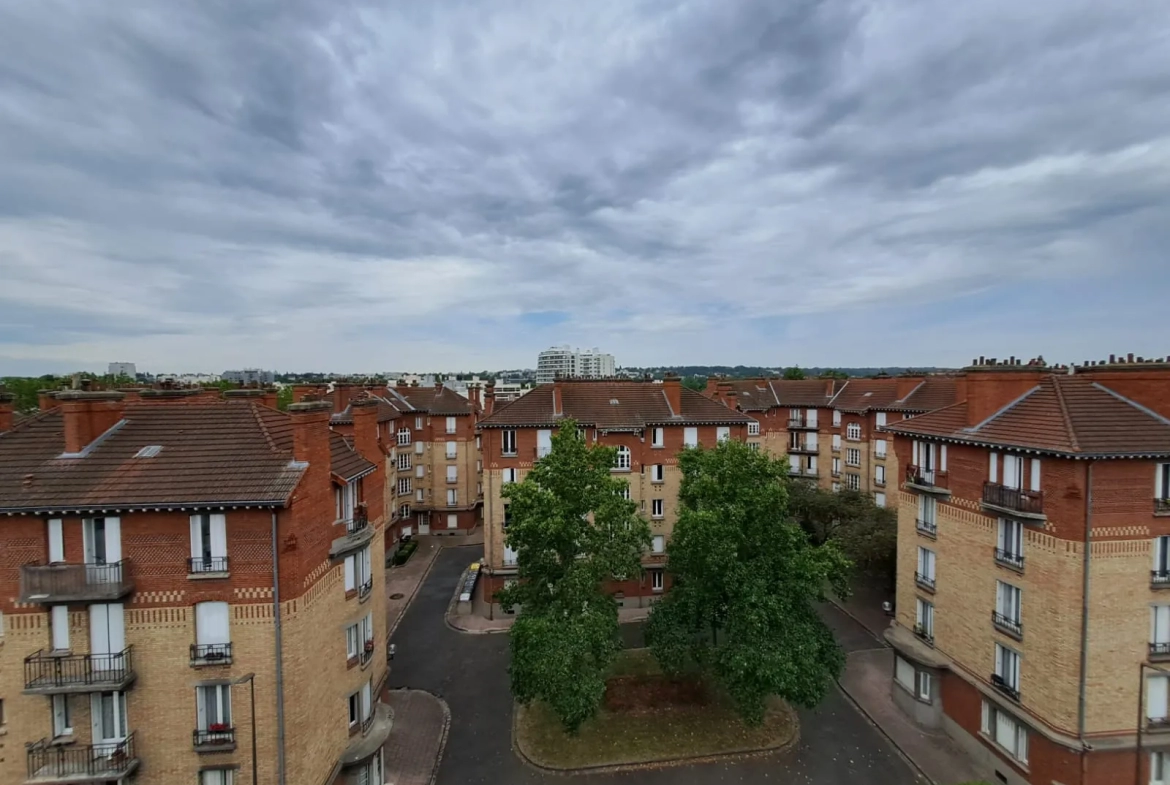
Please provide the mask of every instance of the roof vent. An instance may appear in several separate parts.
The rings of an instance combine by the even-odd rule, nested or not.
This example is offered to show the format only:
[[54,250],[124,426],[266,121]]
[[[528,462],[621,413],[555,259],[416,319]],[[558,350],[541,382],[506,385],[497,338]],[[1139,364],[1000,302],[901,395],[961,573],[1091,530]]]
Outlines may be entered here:
[[873,395],[873,392],[871,391],[869,392],[865,392],[863,397],[869,397]]
[[619,405],[619,400],[615,398],[611,398],[610,400],[610,404],[613,405]]
[[160,445],[149,445],[140,449],[135,456],[135,458],[149,458],[157,456],[161,452],[162,446]]

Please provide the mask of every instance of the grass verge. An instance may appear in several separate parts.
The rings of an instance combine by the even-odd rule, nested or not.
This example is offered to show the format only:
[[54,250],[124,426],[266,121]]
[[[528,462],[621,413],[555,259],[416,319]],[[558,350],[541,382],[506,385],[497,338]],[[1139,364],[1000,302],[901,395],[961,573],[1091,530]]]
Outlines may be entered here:
[[[582,727],[576,736],[567,736],[555,715],[542,703],[516,707],[515,743],[524,757],[539,767],[562,771],[681,761],[772,750],[787,746],[798,734],[798,724],[795,713],[778,699],[770,708],[763,723],[756,728],[745,725],[726,701],[717,698],[702,706],[670,705],[643,712],[602,711]],[[643,649],[623,652],[611,671],[614,676],[653,676],[661,674],[649,652]]]

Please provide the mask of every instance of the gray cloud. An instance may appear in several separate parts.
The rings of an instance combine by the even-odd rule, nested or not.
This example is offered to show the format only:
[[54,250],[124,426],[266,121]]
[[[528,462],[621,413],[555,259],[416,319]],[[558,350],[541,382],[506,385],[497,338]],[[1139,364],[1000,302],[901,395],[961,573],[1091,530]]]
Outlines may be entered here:
[[[189,2],[120,4],[118,10],[79,1],[10,4],[0,11],[0,265],[0,363],[101,363],[115,355],[149,366],[216,368],[239,363],[348,368],[521,365],[549,342],[604,345],[628,362],[958,363],[974,354],[1094,355],[1129,348],[1151,353],[1145,317],[1130,303],[1170,283],[1165,257],[1170,209],[1170,15],[1153,0],[933,3],[600,0],[578,7],[557,3]],[[1049,318],[1027,332],[1005,329],[1022,288]],[[900,316],[945,303],[926,341]],[[1106,329],[1074,317],[1069,301],[1115,314]],[[522,315],[546,310],[568,314],[554,327],[534,330]],[[948,327],[963,310],[981,329]]]

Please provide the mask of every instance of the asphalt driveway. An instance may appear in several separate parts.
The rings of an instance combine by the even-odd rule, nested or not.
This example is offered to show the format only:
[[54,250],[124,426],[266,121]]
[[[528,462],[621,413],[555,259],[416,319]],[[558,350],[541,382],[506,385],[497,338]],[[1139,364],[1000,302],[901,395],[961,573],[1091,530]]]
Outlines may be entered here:
[[[480,555],[478,548],[444,548],[393,636],[397,647],[389,685],[426,690],[442,697],[450,707],[451,727],[438,778],[438,785],[546,783],[565,785],[567,779],[544,774],[524,765],[511,750],[512,703],[507,677],[508,635],[472,635],[453,631],[444,624],[444,614],[463,569]],[[881,734],[835,689],[815,711],[800,711],[802,739],[796,748],[774,757],[628,773],[572,777],[571,782],[586,785],[645,783],[652,785],[704,785],[708,783],[766,783],[834,785],[911,785],[917,777]],[[843,643],[848,648],[874,645],[863,637],[852,637]]]

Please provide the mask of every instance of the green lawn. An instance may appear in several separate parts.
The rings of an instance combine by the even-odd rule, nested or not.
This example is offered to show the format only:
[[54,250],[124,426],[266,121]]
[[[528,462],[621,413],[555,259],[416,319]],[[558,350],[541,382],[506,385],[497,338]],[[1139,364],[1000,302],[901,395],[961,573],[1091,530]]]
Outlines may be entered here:
[[[753,728],[743,724],[725,701],[717,699],[705,706],[670,706],[646,713],[609,712],[604,710],[584,725],[576,737],[565,734],[558,720],[546,706],[536,703],[528,707],[517,707],[516,744],[527,758],[538,765],[553,769],[573,769],[589,767],[625,765],[705,757],[719,754],[752,752],[785,746],[797,735],[796,715],[782,702],[776,701],[761,726]],[[652,676],[661,673],[647,650],[628,650],[620,656],[612,671],[614,676]]]

